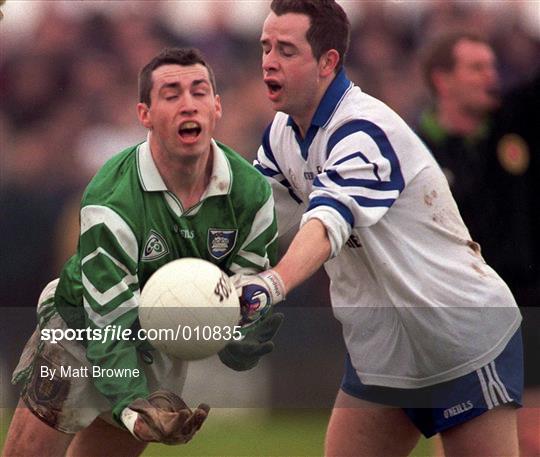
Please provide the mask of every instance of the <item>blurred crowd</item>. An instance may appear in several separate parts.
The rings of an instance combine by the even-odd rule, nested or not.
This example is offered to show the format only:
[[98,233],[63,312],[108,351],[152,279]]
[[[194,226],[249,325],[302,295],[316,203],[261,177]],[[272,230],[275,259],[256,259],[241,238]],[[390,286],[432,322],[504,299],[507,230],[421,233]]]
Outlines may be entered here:
[[[0,27],[0,221],[0,304],[5,307],[34,307],[41,288],[58,273],[74,242],[66,228],[76,224],[71,211],[92,174],[111,155],[144,139],[146,134],[136,119],[138,70],[164,46],[195,46],[203,52],[215,71],[224,111],[216,137],[250,159],[255,156],[263,130],[272,117],[261,79],[259,29],[268,8],[267,1],[241,1],[11,2],[2,7],[5,16]],[[503,90],[508,90],[532,77],[540,66],[540,3],[507,0],[490,2],[436,1],[342,1],[353,22],[352,46],[348,58],[348,76],[366,92],[386,102],[413,125],[430,98],[419,67],[419,53],[428,38],[451,29],[471,29],[489,38],[497,54]]]

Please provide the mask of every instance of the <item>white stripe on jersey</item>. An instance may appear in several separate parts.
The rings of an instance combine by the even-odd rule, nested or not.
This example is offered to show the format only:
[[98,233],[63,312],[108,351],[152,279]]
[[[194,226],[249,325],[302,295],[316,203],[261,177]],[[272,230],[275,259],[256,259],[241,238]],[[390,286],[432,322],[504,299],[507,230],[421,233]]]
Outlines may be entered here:
[[86,298],[83,297],[83,301],[84,307],[91,321],[98,327],[103,328],[107,326],[112,324],[115,320],[138,306],[140,295],[137,289],[132,297],[128,300],[124,302],[115,309],[109,313],[103,316],[93,310]]
[[265,176],[274,178],[278,181],[284,179],[284,177],[276,166],[276,165],[270,158],[266,156],[264,149],[260,146],[258,158],[253,162],[254,166],[258,168]]
[[243,267],[238,264],[233,262],[229,268],[232,273],[237,274],[253,275],[258,273],[261,271],[260,270],[253,268],[247,267]]
[[103,223],[108,227],[117,240],[120,245],[136,264],[138,261],[138,245],[137,240],[132,230],[126,222],[114,211],[108,207],[96,205],[89,205],[81,208],[81,235],[96,225]]
[[263,270],[270,268],[270,265],[269,260],[267,256],[263,257],[255,253],[243,250],[240,250],[238,253],[239,256],[258,266]]
[[386,190],[372,189],[366,186],[362,187],[353,184],[347,185],[348,179],[341,168],[339,174],[335,181],[329,178],[328,174],[324,174],[319,177],[318,186],[330,191],[333,188],[339,190],[339,193],[345,193],[352,197],[363,197],[372,200],[381,200],[388,199],[395,200],[399,195],[399,190],[392,190],[388,191]]
[[[238,256],[240,256],[252,263],[260,266],[264,270],[270,268],[270,263],[268,258],[266,255],[264,258],[254,253],[242,250],[238,252]],[[245,274],[256,274],[260,272],[260,269],[251,268],[247,267],[243,267],[234,262],[229,266],[231,271],[236,274],[240,273]],[[277,231],[274,236],[265,246],[265,252],[267,252],[268,248],[278,237]]]
[[108,258],[126,274],[119,282],[111,287],[106,291],[102,293],[95,286],[86,276],[83,269],[81,271],[81,278],[83,286],[90,295],[100,306],[104,306],[108,303],[113,300],[121,294],[129,290],[129,285],[138,283],[138,279],[136,275],[130,274],[127,268],[103,249],[104,248],[99,247],[95,251],[84,258],[81,262],[82,267],[87,262],[98,255],[104,255]]
[[112,262],[126,274],[126,278],[125,281],[129,284],[137,282],[137,277],[131,274],[128,268],[117,259],[110,254],[102,247],[99,247],[91,253],[84,257],[81,261],[81,265],[83,265],[98,255],[102,254],[109,258]]
[[242,250],[263,233],[270,227],[274,220],[274,199],[270,196],[263,206],[258,210],[252,223],[251,230],[246,239],[240,248]]

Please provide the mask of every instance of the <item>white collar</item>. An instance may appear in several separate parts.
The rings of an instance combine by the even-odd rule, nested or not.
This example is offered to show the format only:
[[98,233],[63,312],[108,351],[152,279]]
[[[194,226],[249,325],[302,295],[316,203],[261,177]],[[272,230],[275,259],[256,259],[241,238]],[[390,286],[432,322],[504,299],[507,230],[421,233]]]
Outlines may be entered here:
[[[229,162],[224,152],[212,138],[211,144],[213,155],[213,168],[209,184],[200,200],[212,196],[225,195],[229,193],[232,185],[232,174]],[[137,166],[139,178],[143,189],[148,192],[159,191],[168,191],[167,187],[164,182],[158,170],[151,153],[148,139],[144,143],[140,144],[137,151]]]

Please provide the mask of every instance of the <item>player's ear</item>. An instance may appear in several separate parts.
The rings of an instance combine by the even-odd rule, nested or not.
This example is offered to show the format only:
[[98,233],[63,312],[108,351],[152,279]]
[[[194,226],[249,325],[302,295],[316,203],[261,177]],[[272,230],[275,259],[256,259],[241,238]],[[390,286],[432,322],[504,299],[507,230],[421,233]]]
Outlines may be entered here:
[[137,112],[139,120],[139,121],[145,128],[150,129],[152,128],[151,116],[150,115],[150,110],[147,104],[145,103],[138,103],[137,106]]
[[221,99],[219,95],[215,95],[214,104],[215,102],[215,107],[216,119],[221,119],[222,115],[222,110]]
[[319,71],[321,77],[327,77],[334,73],[337,66],[340,60],[340,57],[338,51],[334,49],[330,49],[321,56],[319,60]]

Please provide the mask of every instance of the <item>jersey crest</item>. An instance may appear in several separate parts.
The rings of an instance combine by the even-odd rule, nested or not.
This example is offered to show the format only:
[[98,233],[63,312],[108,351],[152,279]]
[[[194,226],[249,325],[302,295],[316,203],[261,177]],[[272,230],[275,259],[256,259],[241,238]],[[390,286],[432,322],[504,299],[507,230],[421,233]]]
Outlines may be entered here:
[[168,247],[163,236],[154,230],[150,230],[150,232],[144,247],[143,254],[141,261],[151,261],[159,259],[163,257],[169,253]]
[[235,245],[237,237],[238,230],[234,229],[208,229],[208,249],[212,257],[218,260],[221,259],[231,252]]

